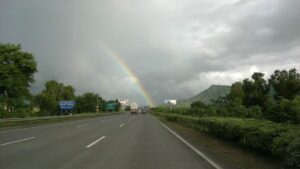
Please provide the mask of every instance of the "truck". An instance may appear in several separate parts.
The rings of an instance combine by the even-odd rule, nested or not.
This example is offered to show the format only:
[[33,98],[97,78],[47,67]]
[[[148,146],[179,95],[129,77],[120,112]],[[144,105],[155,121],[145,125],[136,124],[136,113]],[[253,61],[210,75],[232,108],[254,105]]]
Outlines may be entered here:
[[138,104],[136,103],[131,103],[130,107],[131,113],[132,114],[138,114]]

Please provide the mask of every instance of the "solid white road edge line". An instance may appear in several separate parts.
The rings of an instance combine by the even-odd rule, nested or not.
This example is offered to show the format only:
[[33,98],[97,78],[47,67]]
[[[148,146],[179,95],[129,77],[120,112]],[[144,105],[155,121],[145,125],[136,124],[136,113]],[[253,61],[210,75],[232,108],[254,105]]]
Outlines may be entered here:
[[105,138],[107,136],[102,136],[102,137],[96,140],[90,144],[86,146],[86,148],[90,148],[91,147],[98,142]]
[[124,126],[125,124],[126,123],[122,123],[121,125],[120,123],[120,127]]
[[89,125],[87,124],[84,124],[76,126],[78,128],[85,127]]
[[174,135],[180,140],[184,143],[195,152],[204,159],[215,168],[218,169],[224,169],[212,160],[199,150],[185,140],[175,132],[171,129],[165,125],[156,118],[153,116],[152,116],[157,122],[165,128],[171,133]]
[[2,144],[0,145],[3,146],[15,143],[24,141],[36,138],[34,137],[31,137],[23,139],[10,142]]

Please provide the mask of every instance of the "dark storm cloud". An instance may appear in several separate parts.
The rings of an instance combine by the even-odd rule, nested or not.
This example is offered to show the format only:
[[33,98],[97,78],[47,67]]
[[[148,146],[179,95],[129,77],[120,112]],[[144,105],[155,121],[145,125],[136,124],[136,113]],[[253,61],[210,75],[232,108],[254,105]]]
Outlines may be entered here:
[[292,0],[227,0],[189,0],[185,1],[177,0],[153,0],[149,1],[131,0],[118,1],[114,0],[86,0],[51,0],[1,0],[0,5],[0,42],[21,43],[24,49],[33,53],[38,61],[38,67],[39,71],[36,75],[36,81],[32,88],[33,92],[41,91],[46,80],[54,79],[72,85],[76,88],[78,94],[89,91],[100,93],[105,99],[118,98],[125,98],[145,104],[145,100],[122,66],[102,49],[100,44],[105,44],[126,62],[154,98],[157,104],[168,98],[185,98],[196,94],[212,84],[229,84],[233,82],[250,76],[253,71],[261,71],[269,75],[275,69],[295,67],[299,69],[300,57],[300,22],[298,22],[300,1]]

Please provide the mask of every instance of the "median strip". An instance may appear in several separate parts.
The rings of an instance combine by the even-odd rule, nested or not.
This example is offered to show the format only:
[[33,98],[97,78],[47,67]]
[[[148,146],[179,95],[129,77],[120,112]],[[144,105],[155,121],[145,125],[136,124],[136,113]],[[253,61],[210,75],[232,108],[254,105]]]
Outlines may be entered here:
[[98,142],[104,139],[106,136],[103,136],[101,137],[90,144],[85,147],[88,148],[89,148],[96,144]]
[[3,146],[11,144],[20,142],[32,139],[36,138],[34,137],[31,137],[23,139],[10,142],[2,144],[0,145]]
[[0,120],[0,128],[16,126],[23,126],[38,125],[55,123],[68,121],[72,121],[84,119],[99,117],[103,116],[114,115],[118,115],[122,113],[85,113],[83,114],[78,114],[70,116],[57,116],[41,117],[29,118],[11,119],[6,119]]

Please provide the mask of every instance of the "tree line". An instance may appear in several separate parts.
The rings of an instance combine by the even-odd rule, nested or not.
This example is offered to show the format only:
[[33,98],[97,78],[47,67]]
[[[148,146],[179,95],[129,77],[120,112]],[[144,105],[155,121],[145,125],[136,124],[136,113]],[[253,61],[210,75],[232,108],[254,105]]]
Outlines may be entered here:
[[197,130],[206,132],[212,135],[231,141],[235,143],[252,149],[260,154],[263,153],[270,155],[281,161],[282,168],[300,168],[300,76],[295,68],[289,70],[275,70],[273,74],[266,80],[263,73],[259,72],[255,72],[251,77],[232,84],[230,92],[227,96],[218,98],[217,100],[213,100],[211,104],[207,105],[199,101],[193,102],[189,108],[175,108],[171,110],[164,107],[153,108],[153,113],[165,119]]
[[39,116],[54,115],[60,114],[59,106],[58,104],[60,100],[75,100],[75,108],[72,113],[96,112],[96,105],[98,104],[99,111],[105,111],[105,106],[106,102],[117,102],[118,110],[120,107],[118,100],[106,101],[97,93],[89,92],[76,96],[74,87],[70,85],[66,85],[62,83],[52,80],[46,82],[44,90],[35,95],[29,92],[30,85],[35,82],[34,75],[37,71],[37,63],[32,54],[21,49],[21,45],[9,44],[0,44],[0,118],[13,117]]
[[213,105],[216,109],[216,113],[227,116],[237,116],[245,118],[246,117],[271,120],[277,122],[288,122],[298,124],[300,123],[300,75],[295,68],[288,70],[275,70],[268,80],[264,80],[264,73],[258,72],[253,73],[251,79],[247,78],[240,82],[237,82],[232,84],[230,93],[225,97],[215,100]]
[[[207,105],[199,101],[197,101],[191,104],[190,108],[176,108],[171,111],[174,113],[187,115],[204,116],[215,116],[230,117],[251,118],[271,120],[271,121],[278,122],[298,124],[300,123],[300,75],[295,68],[288,70],[275,70],[268,80],[264,79],[264,73],[260,72],[256,72],[252,74],[251,78],[247,78],[241,81],[233,83],[229,94],[224,97],[221,97],[215,100],[212,100],[212,104]],[[156,111],[166,111],[161,107],[156,109]]]

